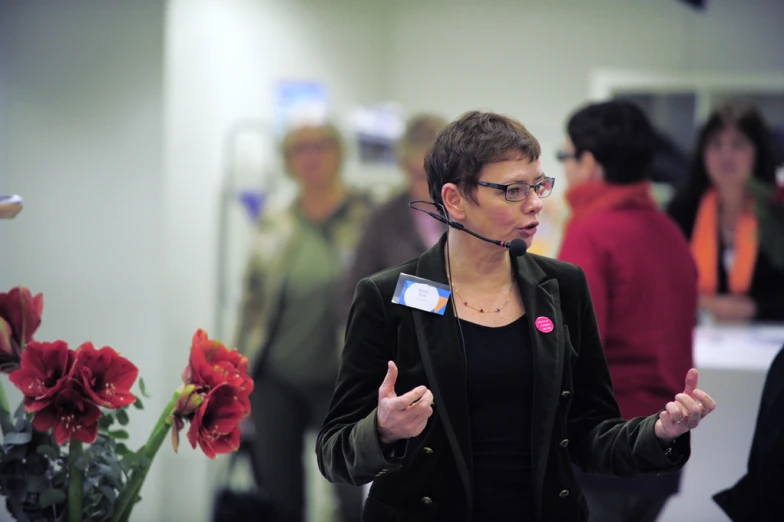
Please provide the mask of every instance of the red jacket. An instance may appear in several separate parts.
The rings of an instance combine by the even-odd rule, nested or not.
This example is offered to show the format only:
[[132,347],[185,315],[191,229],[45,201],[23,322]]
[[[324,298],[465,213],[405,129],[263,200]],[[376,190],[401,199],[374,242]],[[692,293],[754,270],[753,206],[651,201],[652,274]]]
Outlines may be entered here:
[[586,273],[596,313],[599,329],[612,378],[616,398],[624,418],[649,415],[662,408],[683,390],[686,373],[693,365],[693,334],[698,310],[697,270],[687,242],[677,225],[657,207],[650,195],[650,186],[647,182],[628,185],[614,185],[589,181],[566,192],[572,211],[572,217],[566,228],[559,258],[580,266]]

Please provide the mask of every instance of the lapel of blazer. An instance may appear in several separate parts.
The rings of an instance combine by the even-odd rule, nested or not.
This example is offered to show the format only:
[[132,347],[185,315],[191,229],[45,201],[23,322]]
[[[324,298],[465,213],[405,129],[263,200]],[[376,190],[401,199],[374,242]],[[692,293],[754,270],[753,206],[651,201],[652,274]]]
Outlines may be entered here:
[[[459,474],[466,490],[466,496],[470,509],[472,502],[471,486],[472,462],[470,431],[470,422],[468,409],[465,360],[450,297],[450,301],[443,316],[432,313],[411,309],[419,350],[431,390],[434,394],[435,412],[444,424],[446,435],[455,458]],[[420,256],[415,276],[436,282],[448,284],[444,259],[444,236],[436,245]]]
[[[562,377],[564,357],[563,349],[565,345],[563,320],[561,312],[559,288],[557,279],[548,279],[533,257],[529,254],[517,259],[517,278],[525,308],[531,336],[532,360],[534,371],[532,417],[532,452],[533,482],[535,498],[541,497],[550,444],[558,407]],[[553,330],[547,333],[537,329],[537,321],[540,317],[552,320]]]

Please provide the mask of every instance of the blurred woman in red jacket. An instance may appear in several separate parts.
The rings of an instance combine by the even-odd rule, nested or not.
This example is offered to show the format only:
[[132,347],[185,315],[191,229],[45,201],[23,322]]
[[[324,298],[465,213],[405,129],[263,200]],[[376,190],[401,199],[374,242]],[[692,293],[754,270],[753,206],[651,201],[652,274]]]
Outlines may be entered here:
[[[559,258],[580,266],[587,277],[617,401],[623,418],[628,419],[659,408],[665,399],[682,390],[682,374],[692,366],[692,341],[698,306],[697,270],[687,242],[677,225],[658,208],[651,195],[648,174],[653,158],[654,132],[642,111],[631,103],[613,101],[586,106],[572,115],[567,126],[568,139],[558,158],[563,164],[569,187],[565,197],[571,209]],[[592,521],[655,521],[670,496],[679,490],[680,473],[629,479],[589,475],[575,470],[588,502]]]

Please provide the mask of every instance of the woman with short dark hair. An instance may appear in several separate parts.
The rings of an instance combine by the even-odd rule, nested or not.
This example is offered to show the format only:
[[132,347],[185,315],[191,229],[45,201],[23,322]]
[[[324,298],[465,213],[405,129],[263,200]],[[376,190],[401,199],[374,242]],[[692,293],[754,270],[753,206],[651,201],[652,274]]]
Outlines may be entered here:
[[555,181],[542,172],[539,142],[517,121],[495,113],[469,112],[447,126],[437,138],[425,161],[430,193],[446,218],[458,228],[492,239],[485,241],[452,229],[419,258],[360,280],[350,314],[340,370],[330,407],[316,445],[320,471],[332,482],[362,484],[373,481],[363,512],[363,521],[578,521],[586,519],[586,506],[570,468],[572,460],[587,471],[625,476],[679,469],[689,457],[689,432],[716,406],[712,399],[697,387],[696,369],[687,373],[685,389],[649,416],[622,421],[614,396],[585,276],[577,266],[531,254],[519,256],[533,241],[543,200],[551,193]]

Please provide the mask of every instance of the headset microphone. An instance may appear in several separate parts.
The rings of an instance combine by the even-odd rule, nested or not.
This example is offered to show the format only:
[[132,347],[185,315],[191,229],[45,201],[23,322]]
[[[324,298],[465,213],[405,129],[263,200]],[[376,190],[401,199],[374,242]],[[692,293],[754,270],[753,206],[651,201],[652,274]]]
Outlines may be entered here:
[[522,239],[516,238],[510,242],[490,239],[474,232],[466,228],[461,224],[448,219],[440,215],[417,207],[412,204],[417,203],[421,203],[430,204],[436,206],[437,203],[419,200],[409,202],[409,207],[413,209],[427,214],[437,220],[454,228],[465,232],[484,241],[509,249],[511,254],[515,256],[521,256],[525,254],[527,249],[527,245]]

